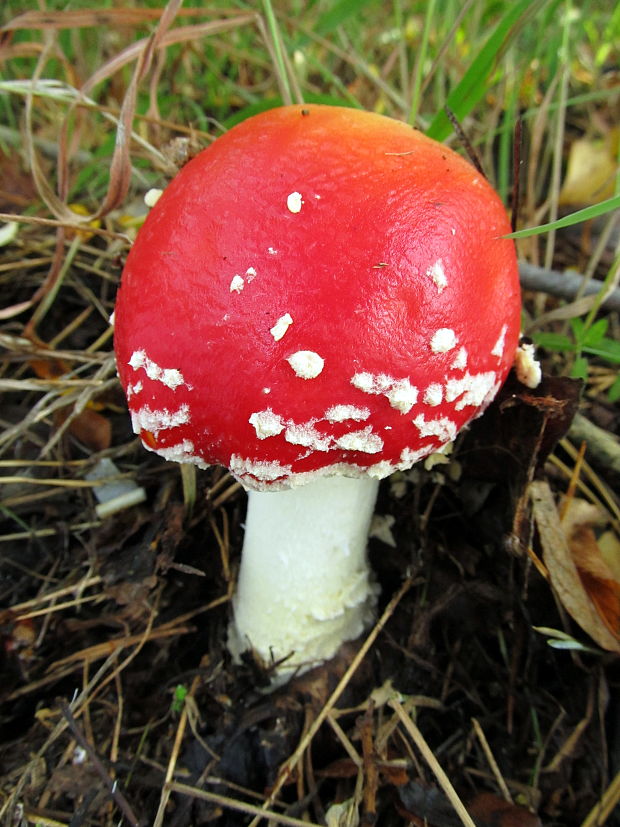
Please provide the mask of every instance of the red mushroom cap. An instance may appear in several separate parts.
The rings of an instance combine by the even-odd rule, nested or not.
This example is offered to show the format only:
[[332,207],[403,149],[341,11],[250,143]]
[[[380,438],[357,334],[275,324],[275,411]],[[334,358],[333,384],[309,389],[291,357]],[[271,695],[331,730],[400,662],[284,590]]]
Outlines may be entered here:
[[266,112],[236,126],[187,164],[169,185],[146,220],[128,257],[115,311],[115,343],[119,375],[126,392],[134,428],[147,447],[170,459],[206,464],[220,463],[251,488],[289,487],[325,474],[384,476],[409,466],[448,442],[492,400],[511,366],[519,335],[520,297],[516,256],[504,207],[486,180],[461,157],[399,121],[352,109],[312,105],[284,107]]

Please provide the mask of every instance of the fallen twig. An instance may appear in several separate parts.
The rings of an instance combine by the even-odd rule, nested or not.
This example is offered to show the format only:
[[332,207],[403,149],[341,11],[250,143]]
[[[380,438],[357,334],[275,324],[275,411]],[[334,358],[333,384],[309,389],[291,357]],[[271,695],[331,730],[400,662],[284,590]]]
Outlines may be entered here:
[[583,415],[577,414],[572,423],[568,435],[571,440],[578,444],[585,440],[589,455],[600,465],[620,476],[620,442],[615,436],[596,425]]
[[450,802],[465,827],[475,827],[475,824],[443,769],[437,760],[421,732],[399,702],[397,698],[393,698],[387,703],[397,714],[401,722],[416,745],[436,777],[444,793]]
[[79,744],[86,752],[95,770],[107,788],[109,793],[129,823],[137,827],[140,823],[119,787],[117,780],[113,780],[94,749],[87,739],[78,725],[68,705],[64,701],[61,704],[61,711],[74,737]]
[[[554,296],[571,300],[579,294],[586,296],[597,294],[603,289],[603,282],[593,279],[587,281],[581,273],[567,271],[563,272],[549,270],[520,260],[519,265],[520,284],[524,289],[544,292]],[[620,288],[615,288],[601,305],[607,310],[620,310]]]

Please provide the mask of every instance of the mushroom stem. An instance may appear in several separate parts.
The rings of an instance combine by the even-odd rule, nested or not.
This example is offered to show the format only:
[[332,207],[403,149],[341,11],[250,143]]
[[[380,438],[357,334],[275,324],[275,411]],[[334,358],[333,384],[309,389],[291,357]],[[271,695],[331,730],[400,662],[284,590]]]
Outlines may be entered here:
[[294,672],[302,672],[333,656],[343,642],[358,637],[371,620],[376,602],[377,588],[371,577],[366,554],[367,537],[377,495],[378,481],[371,478],[327,477],[301,487],[278,492],[249,492],[246,530],[237,590],[234,600],[234,617],[229,634],[229,648],[237,659],[244,650],[252,649],[267,666],[282,661],[275,669],[274,684],[284,683]]

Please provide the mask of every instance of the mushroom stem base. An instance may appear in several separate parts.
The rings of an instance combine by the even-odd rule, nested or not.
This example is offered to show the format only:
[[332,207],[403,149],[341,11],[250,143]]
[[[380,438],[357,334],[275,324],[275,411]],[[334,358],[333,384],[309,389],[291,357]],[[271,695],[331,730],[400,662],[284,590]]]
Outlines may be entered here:
[[293,674],[308,670],[334,655],[343,642],[357,638],[372,620],[376,603],[377,587],[370,575],[366,551],[367,537],[377,495],[378,482],[370,478],[329,477],[286,492],[249,492],[246,530],[238,586],[234,601],[234,617],[229,632],[229,649],[237,660],[244,651],[251,650],[269,667],[273,666],[274,684],[281,684]]

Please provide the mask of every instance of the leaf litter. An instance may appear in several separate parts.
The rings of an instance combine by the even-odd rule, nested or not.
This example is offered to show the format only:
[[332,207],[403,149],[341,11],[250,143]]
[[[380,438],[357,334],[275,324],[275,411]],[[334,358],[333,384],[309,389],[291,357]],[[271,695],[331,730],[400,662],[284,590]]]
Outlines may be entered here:
[[[8,32],[153,23],[152,35],[109,56],[69,99],[58,134],[56,190],[49,182],[50,164],[41,154],[43,132],[35,95],[50,56],[46,42],[30,44],[38,64],[25,107],[26,152],[33,175],[17,174],[5,206],[19,230],[2,250],[0,497],[0,652],[3,680],[0,692],[0,814],[9,823],[76,824],[222,824],[360,824],[595,825],[619,802],[617,733],[605,723],[617,714],[618,588],[617,556],[619,516],[614,471],[590,465],[566,438],[583,390],[579,381],[550,376],[533,392],[511,378],[485,416],[474,423],[446,464],[400,474],[381,490],[378,512],[389,517],[389,555],[380,535],[370,540],[370,553],[382,590],[379,620],[362,641],[346,645],[338,659],[266,695],[270,663],[231,664],[225,645],[228,613],[243,530],[244,493],[225,471],[216,468],[182,478],[179,469],[140,449],[132,435],[111,360],[109,319],[120,272],[137,222],[125,212],[137,155],[168,175],[181,158],[148,138],[156,127],[200,147],[216,137],[151,115],[136,117],[137,89],[165,50],[252,25],[269,37],[256,15],[229,10],[213,21],[175,28],[175,17],[195,13],[173,2],[160,10],[27,12],[2,30],[10,47]],[[70,205],[72,117],[82,135],[96,111],[117,129],[106,196],[76,212]],[[119,477],[145,491],[148,500],[101,519],[95,491]],[[111,113],[85,95],[135,60],[120,108]],[[572,650],[553,649],[539,628],[576,642]],[[89,474],[104,460],[111,460],[113,479]],[[534,315],[539,296],[526,294],[526,310]],[[19,154],[2,163],[23,170]]]

